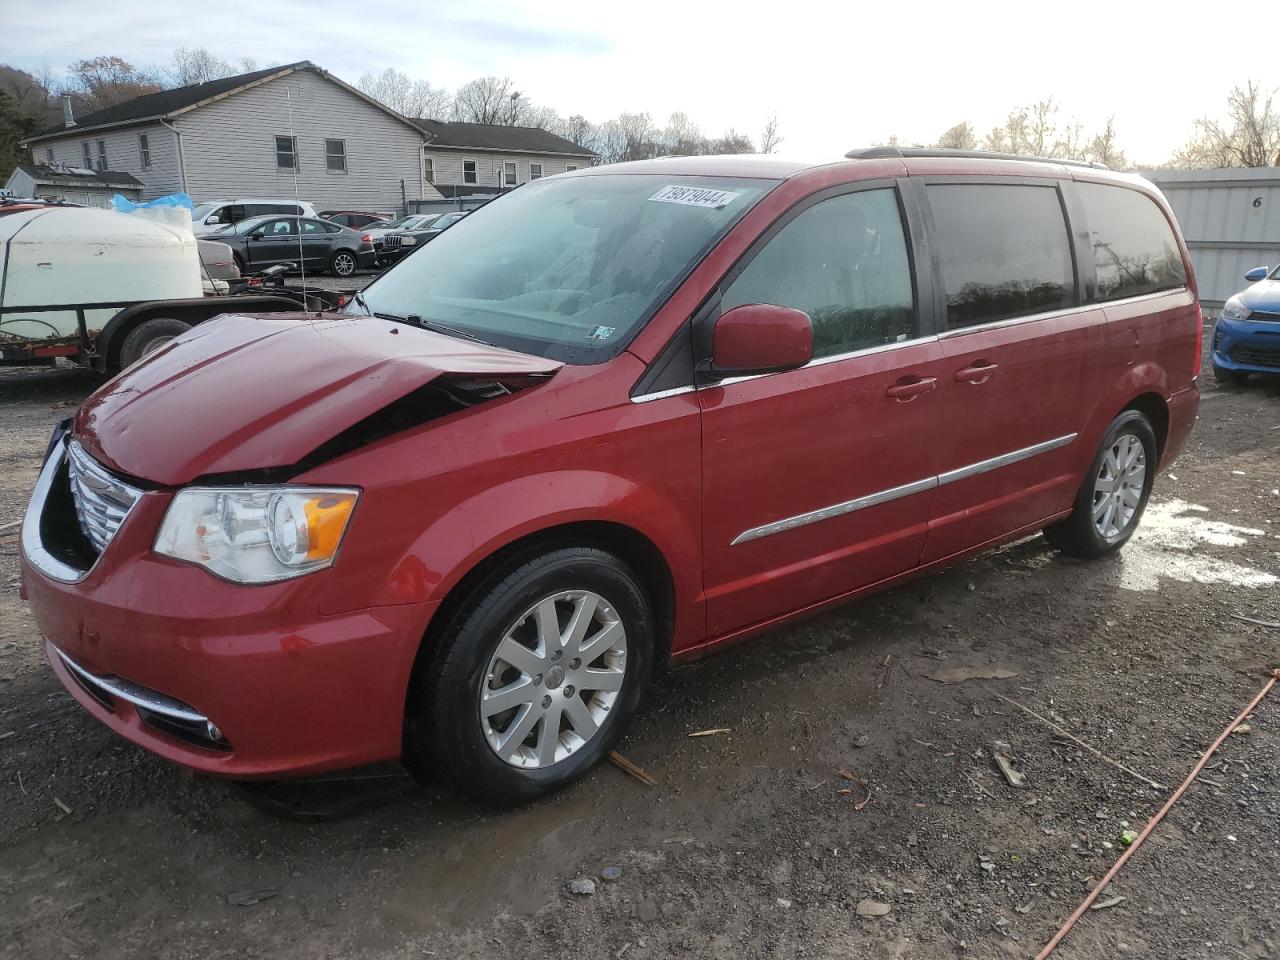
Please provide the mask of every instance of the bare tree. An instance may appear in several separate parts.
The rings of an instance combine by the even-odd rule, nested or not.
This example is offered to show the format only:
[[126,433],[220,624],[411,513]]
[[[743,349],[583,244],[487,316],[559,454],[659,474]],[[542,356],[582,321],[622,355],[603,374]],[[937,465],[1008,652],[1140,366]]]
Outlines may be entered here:
[[446,90],[434,87],[426,80],[415,80],[398,70],[388,68],[380,74],[367,73],[362,75],[356,83],[358,89],[404,116],[440,119],[446,117],[452,110],[452,99]]
[[56,92],[72,96],[81,110],[94,111],[109,107],[141,95],[160,91],[164,85],[156,75],[139,69],[129,62],[114,56],[101,56],[79,61],[70,66],[66,85]]
[[972,124],[968,121],[964,121],[953,126],[944,132],[937,141],[936,146],[940,148],[963,150],[975,150],[978,146],[978,140]]
[[776,114],[769,117],[763,129],[760,140],[760,152],[764,154],[772,154],[786,139],[779,135],[779,128]]
[[1233,87],[1228,97],[1226,118],[1222,121],[1205,118],[1195,121],[1195,131],[1191,139],[1173,158],[1173,165],[1181,167],[1270,167],[1280,155],[1280,113],[1273,104],[1277,90],[1264,90],[1255,80],[1249,80],[1244,87]]
[[202,47],[191,48],[181,47],[174,52],[169,66],[164,72],[167,79],[175,86],[184,86],[201,83],[234,75],[242,71],[236,66],[218,57],[206,48]]
[[718,139],[711,143],[709,152],[715,154],[734,154],[755,153],[755,147],[750,137],[744,134],[739,133],[731,127]]
[[469,82],[458,88],[453,97],[453,119],[468,122],[496,125],[521,125],[533,106],[516,88],[509,77],[486,76]]
[[1089,160],[1103,164],[1112,169],[1122,169],[1128,164],[1124,152],[1118,146],[1114,121],[1114,117],[1109,117],[1104,130],[1093,137],[1085,153],[1085,157]]

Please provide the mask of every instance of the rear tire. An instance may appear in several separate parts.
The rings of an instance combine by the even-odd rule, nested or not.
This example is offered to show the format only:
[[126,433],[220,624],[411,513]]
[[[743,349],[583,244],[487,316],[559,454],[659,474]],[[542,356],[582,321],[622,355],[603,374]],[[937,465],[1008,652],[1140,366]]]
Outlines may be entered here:
[[1137,410],[1125,410],[1110,425],[1083,481],[1069,517],[1043,530],[1050,544],[1065,554],[1090,559],[1101,557],[1120,549],[1133,534],[1139,524],[1149,498],[1157,467],[1158,449],[1153,429],[1146,416]]
[[191,324],[176,318],[164,317],[153,317],[142,322],[128,332],[121,346],[119,360],[120,369],[128,368],[162,347],[191,328]]
[[348,250],[338,250],[332,255],[329,266],[331,272],[337,277],[344,278],[353,276],[358,267],[358,261],[356,255]]
[[1248,371],[1233,370],[1221,367],[1215,364],[1212,368],[1215,380],[1220,384],[1224,384],[1239,385],[1245,383],[1249,377]]
[[[652,670],[655,630],[652,608],[639,579],[621,560],[606,551],[589,547],[566,547],[516,561],[483,579],[448,624],[433,655],[420,657],[410,694],[405,733],[405,763],[419,778],[437,776],[477,801],[502,806],[531,801],[575,781],[608,754],[637,709]],[[574,622],[583,625],[575,640]]]

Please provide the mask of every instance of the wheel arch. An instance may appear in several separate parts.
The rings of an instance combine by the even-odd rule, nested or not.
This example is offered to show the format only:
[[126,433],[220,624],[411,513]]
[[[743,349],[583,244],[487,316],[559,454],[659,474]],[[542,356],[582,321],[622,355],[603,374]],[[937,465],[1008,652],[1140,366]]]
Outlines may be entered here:
[[1127,410],[1134,410],[1142,413],[1151,424],[1157,443],[1158,462],[1162,462],[1167,445],[1169,426],[1169,410],[1167,401],[1160,394],[1153,392],[1146,392],[1135,397],[1127,403],[1117,415]]

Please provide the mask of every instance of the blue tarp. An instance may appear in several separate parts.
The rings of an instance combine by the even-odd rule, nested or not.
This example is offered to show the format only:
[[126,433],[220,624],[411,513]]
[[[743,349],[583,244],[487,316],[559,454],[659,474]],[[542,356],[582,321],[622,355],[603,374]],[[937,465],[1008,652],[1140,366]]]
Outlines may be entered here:
[[162,207],[182,207],[194,212],[194,203],[187,193],[175,193],[144,202],[135,202],[131,201],[120,194],[115,194],[112,198],[112,208],[118,212],[126,213],[145,208]]

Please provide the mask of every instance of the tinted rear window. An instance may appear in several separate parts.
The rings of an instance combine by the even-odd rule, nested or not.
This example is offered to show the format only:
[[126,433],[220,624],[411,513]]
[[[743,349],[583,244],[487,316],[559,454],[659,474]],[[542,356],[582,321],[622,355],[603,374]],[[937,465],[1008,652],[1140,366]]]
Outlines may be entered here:
[[954,329],[1067,307],[1075,303],[1073,263],[1065,219],[1057,190],[1050,186],[973,184],[935,184],[928,187],[947,300],[947,325]]
[[1077,187],[1089,228],[1097,279],[1096,300],[1111,300],[1140,295],[1184,286],[1187,280],[1183,261],[1171,226],[1163,212],[1151,198],[1136,190],[1100,184],[1078,183]]

